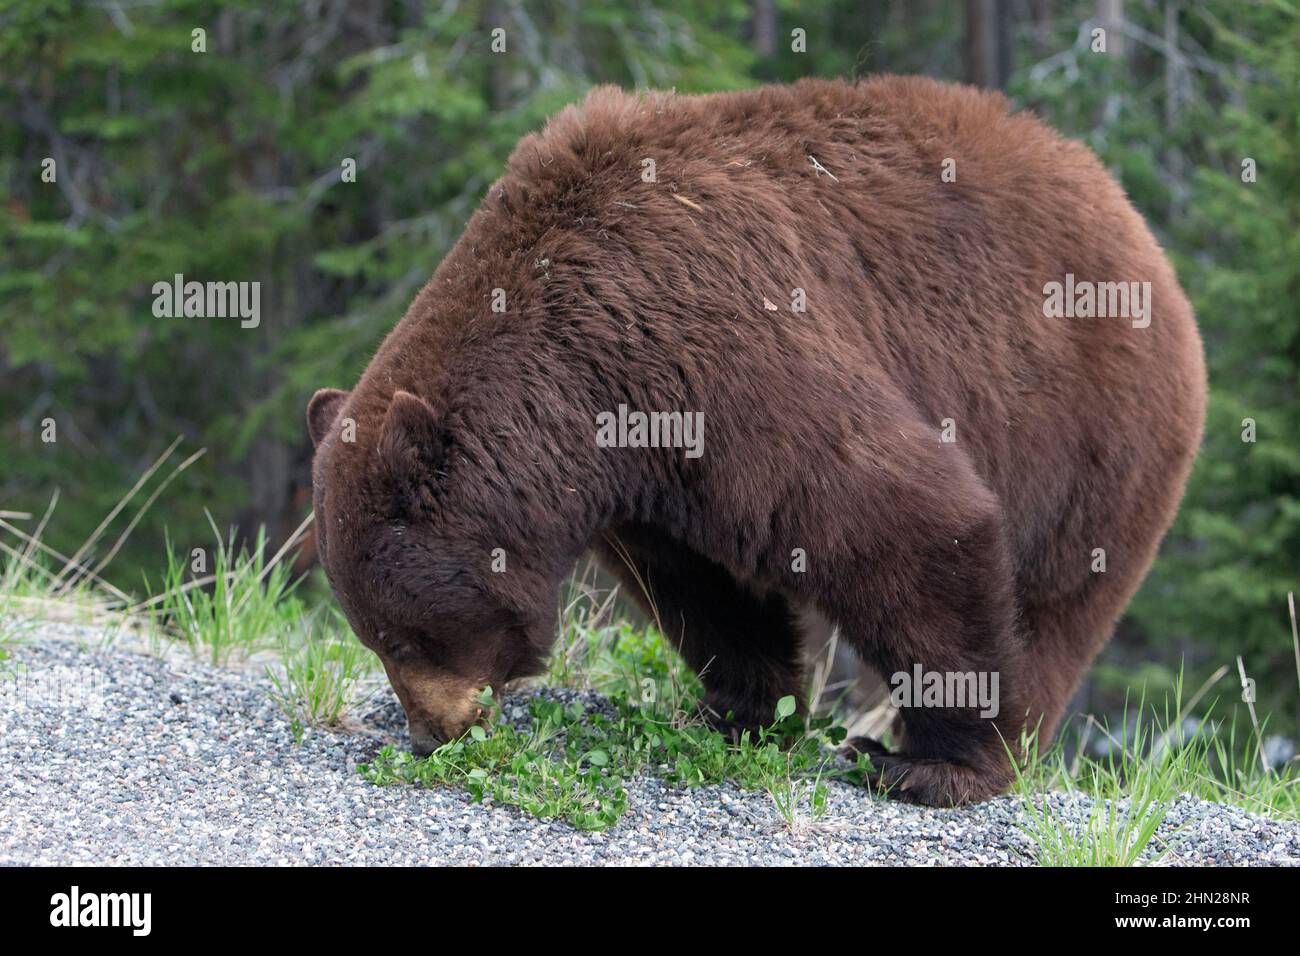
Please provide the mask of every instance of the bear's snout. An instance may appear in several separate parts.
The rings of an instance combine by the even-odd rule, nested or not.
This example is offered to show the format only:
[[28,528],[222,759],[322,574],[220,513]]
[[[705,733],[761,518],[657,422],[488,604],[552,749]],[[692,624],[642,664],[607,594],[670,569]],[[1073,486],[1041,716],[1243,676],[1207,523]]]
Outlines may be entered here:
[[418,732],[412,729],[410,733],[411,749],[414,756],[421,758],[427,757],[440,747],[446,742],[436,734],[425,732]]
[[390,681],[406,713],[412,753],[418,757],[426,757],[445,743],[460,737],[483,717],[483,708],[478,699],[484,685],[480,682],[458,678],[450,675],[416,671],[408,665],[400,668],[389,668]]
[[441,723],[426,716],[414,714],[408,709],[408,728],[412,752],[416,757],[426,757],[443,745],[464,735],[483,714],[478,707],[471,712],[448,715]]

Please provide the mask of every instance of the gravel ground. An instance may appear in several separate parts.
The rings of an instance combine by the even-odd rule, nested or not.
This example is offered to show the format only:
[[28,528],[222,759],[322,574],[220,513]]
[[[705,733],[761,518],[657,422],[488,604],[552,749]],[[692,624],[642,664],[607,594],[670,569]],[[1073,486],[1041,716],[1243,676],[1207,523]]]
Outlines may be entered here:
[[[405,743],[400,709],[387,690],[348,733],[311,733],[297,745],[262,676],[251,672],[212,668],[186,658],[84,646],[85,631],[60,624],[13,649],[24,672],[0,678],[0,864],[407,864],[1030,865],[1034,845],[1019,829],[1019,801],[1008,797],[957,810],[935,810],[878,800],[848,785],[832,784],[829,813],[818,822],[788,828],[766,794],[723,785],[679,791],[649,777],[629,786],[629,813],[605,833],[583,833],[562,822],[539,820],[510,807],[475,804],[461,790],[370,786],[354,770],[387,742]],[[1184,797],[1171,808],[1157,840],[1172,847],[1165,864],[1300,864],[1300,824],[1267,820],[1230,807]],[[1091,801],[1051,797],[1062,811],[1086,821]],[[521,698],[506,699],[506,710],[522,714]]]

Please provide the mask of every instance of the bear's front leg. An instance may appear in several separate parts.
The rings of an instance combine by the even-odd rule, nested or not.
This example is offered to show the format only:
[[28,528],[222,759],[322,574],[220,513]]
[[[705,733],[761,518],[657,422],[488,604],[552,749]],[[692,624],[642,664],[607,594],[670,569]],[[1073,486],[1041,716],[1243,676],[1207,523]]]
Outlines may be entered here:
[[874,511],[872,527],[857,540],[869,542],[848,559],[858,586],[846,591],[829,582],[838,604],[836,615],[843,635],[883,677],[899,710],[904,733],[894,752],[887,752],[872,740],[849,745],[871,757],[876,782],[892,797],[934,806],[950,806],[986,799],[1005,790],[1014,778],[1010,754],[1017,752],[1027,704],[1020,674],[1026,650],[1017,626],[1013,577],[999,508],[988,493],[972,483],[955,481],[942,496],[920,501],[912,488],[908,501]]

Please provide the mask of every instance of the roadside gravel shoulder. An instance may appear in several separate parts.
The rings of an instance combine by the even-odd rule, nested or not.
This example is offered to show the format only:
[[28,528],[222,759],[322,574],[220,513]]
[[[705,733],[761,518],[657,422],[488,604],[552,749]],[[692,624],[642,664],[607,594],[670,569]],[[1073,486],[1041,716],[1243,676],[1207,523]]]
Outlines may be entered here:
[[[958,810],[934,810],[874,799],[863,790],[832,783],[827,815],[815,823],[788,827],[766,793],[742,791],[730,785],[677,789],[649,776],[629,784],[629,813],[605,833],[583,833],[562,822],[540,820],[513,808],[471,802],[463,790],[370,785],[355,770],[387,743],[405,745],[400,713],[387,690],[346,733],[311,732],[298,744],[260,673],[207,666],[177,654],[165,657],[86,643],[91,632],[52,624],[13,649],[22,672],[0,676],[0,864],[437,864],[1028,865],[1035,859],[1018,798],[1006,797]],[[1188,797],[1172,806],[1156,840],[1173,848],[1163,862],[1177,864],[1275,865],[1300,863],[1300,823],[1274,821]],[[1086,822],[1091,799],[1050,796],[1059,812]]]

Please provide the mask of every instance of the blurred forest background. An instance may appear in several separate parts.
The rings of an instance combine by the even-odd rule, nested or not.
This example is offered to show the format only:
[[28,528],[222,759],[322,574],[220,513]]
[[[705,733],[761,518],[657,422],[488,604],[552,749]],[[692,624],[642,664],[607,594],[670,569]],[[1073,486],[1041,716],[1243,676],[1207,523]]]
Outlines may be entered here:
[[[70,553],[178,435],[178,457],[206,447],[208,453],[165,489],[105,573],[128,590],[165,565],[166,531],[178,551],[212,543],[204,511],[248,536],[265,524],[275,545],[309,512],[309,449],[302,412],[315,387],[349,385],[447,250],[517,139],[597,83],[708,92],[807,76],[856,77],[878,72],[920,73],[1004,89],[1014,102],[1091,145],[1113,169],[1172,255],[1206,338],[1213,397],[1204,449],[1182,514],[1157,566],[1090,684],[1095,695],[1147,678],[1167,684],[1183,659],[1199,675],[1241,654],[1282,727],[1299,723],[1286,597],[1300,578],[1300,0],[913,0],[553,0],[302,0],[272,4],[261,0],[0,0],[0,509],[43,513],[55,488],[61,495],[45,541]],[[154,318],[152,284],[178,273],[189,279],[262,282],[261,325],[245,330],[236,319]],[[506,29],[507,52],[491,54],[492,28]],[[356,160],[356,183],[341,182],[341,162]],[[42,441],[44,421],[56,420],[57,442]],[[792,51],[793,30],[805,31],[806,52]],[[1243,441],[1244,419],[1254,420],[1255,442]],[[55,182],[41,176],[47,158],[55,160]]]

